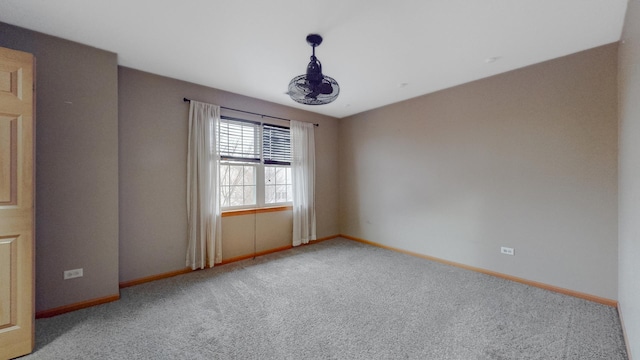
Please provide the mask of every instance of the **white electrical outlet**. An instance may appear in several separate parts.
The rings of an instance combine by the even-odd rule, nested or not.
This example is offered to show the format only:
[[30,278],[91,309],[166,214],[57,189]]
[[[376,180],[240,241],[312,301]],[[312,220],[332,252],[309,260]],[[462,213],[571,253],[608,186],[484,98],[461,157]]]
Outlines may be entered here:
[[76,269],[64,271],[64,280],[80,277],[84,276],[83,275],[83,268],[78,268],[80,269]]
[[501,247],[501,253],[503,254],[510,255],[514,255],[514,248],[505,247]]

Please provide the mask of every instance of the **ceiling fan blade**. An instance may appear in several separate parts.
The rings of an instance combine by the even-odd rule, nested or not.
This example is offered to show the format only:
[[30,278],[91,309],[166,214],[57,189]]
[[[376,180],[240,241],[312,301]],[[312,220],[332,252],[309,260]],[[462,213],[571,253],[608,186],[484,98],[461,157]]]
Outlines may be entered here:
[[316,99],[317,97],[320,93],[316,91],[305,95],[305,99],[306,98]]
[[332,85],[325,80],[319,85],[317,90],[322,94],[330,94],[333,92],[333,88]]

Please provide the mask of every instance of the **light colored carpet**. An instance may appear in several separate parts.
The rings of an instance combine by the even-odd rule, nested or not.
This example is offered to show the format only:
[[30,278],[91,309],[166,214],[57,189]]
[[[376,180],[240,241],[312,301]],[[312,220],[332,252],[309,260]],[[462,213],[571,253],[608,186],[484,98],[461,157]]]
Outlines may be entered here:
[[614,308],[477,273],[342,239],[335,239],[282,252],[124,289],[119,301],[36,321],[36,351],[23,359],[344,359],[627,359],[619,318]]

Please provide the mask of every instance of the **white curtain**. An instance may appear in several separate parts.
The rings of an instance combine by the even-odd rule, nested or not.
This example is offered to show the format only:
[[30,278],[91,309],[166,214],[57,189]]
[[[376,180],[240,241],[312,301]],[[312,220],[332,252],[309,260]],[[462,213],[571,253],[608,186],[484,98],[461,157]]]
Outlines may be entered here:
[[305,244],[312,240],[316,240],[315,195],[315,155],[314,124],[292,120],[290,123],[291,143],[292,161],[291,165],[292,173],[293,203],[293,246]]
[[220,118],[220,110],[219,106],[199,102],[191,100],[190,104],[187,170],[187,209],[188,231],[188,246],[186,260],[186,265],[194,270],[199,268],[212,267],[222,259],[221,248],[221,216],[219,174],[219,157],[216,144]]

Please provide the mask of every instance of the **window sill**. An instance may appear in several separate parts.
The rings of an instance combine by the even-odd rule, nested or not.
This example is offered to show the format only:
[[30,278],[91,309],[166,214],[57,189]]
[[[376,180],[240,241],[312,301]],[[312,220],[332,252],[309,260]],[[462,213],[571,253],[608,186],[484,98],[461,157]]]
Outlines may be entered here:
[[274,207],[253,208],[249,209],[229,210],[223,211],[221,215],[222,217],[237,216],[243,215],[254,214],[273,212],[292,210],[293,206],[276,206]]

